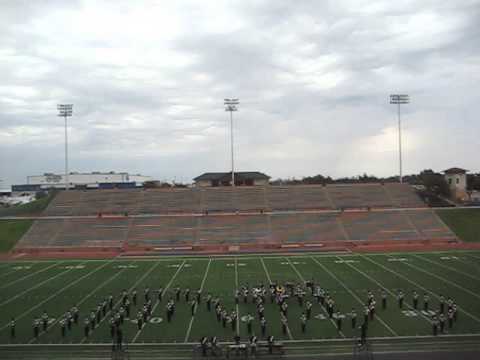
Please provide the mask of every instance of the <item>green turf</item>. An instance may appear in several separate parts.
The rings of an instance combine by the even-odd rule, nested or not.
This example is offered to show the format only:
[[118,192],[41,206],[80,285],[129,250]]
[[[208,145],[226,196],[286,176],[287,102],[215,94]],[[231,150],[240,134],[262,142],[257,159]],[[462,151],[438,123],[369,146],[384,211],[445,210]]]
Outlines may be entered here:
[[0,253],[5,253],[11,250],[17,242],[24,234],[29,229],[32,224],[33,220],[0,220]]
[[46,209],[51,200],[55,197],[56,193],[57,192],[53,191],[47,196],[39,199],[26,204],[11,206],[7,208],[0,208],[0,217],[5,216],[20,216],[37,215],[41,213],[42,211]]
[[444,210],[437,210],[436,212],[440,217],[461,240],[468,242],[480,242],[480,209],[446,209]]
[[[308,294],[306,299],[313,302],[313,318],[308,321],[306,334],[301,332],[299,317],[303,310],[295,298],[288,300],[288,333],[283,335],[280,324],[278,306],[267,297],[266,312],[268,333],[282,341],[348,339],[358,336],[358,329],[352,329],[348,314],[354,307],[358,314],[358,323],[362,322],[362,313],[368,290],[373,292],[377,300],[377,318],[369,325],[369,336],[400,339],[404,336],[429,336],[432,332],[429,316],[416,311],[402,312],[398,307],[395,296],[400,288],[406,293],[404,311],[411,310],[411,293],[414,289],[420,294],[428,293],[431,299],[430,308],[437,309],[440,294],[454,297],[460,308],[459,319],[452,329],[447,329],[449,335],[480,334],[480,252],[451,252],[445,253],[342,255],[303,254],[294,256],[249,256],[222,258],[197,257],[193,258],[169,257],[154,259],[39,261],[0,262],[0,344],[11,343],[8,323],[11,316],[16,317],[17,331],[16,343],[107,343],[111,342],[107,315],[87,339],[83,333],[83,318],[104,298],[112,294],[118,306],[120,291],[138,289],[138,306],[132,308],[132,318],[143,302],[143,291],[147,286],[152,289],[153,309],[152,319],[139,332],[136,323],[126,320],[122,327],[126,341],[130,343],[175,343],[196,342],[202,336],[218,336],[220,340],[231,340],[238,329],[216,321],[215,312],[208,312],[203,298],[209,292],[221,298],[228,311],[237,310],[241,317],[250,314],[256,318],[256,308],[250,297],[245,304],[242,298],[237,307],[233,297],[234,289],[246,284],[250,286],[266,284],[270,281],[302,283],[311,278],[329,291],[341,313],[347,316],[342,321],[342,332],[338,331],[335,319],[328,319],[324,309]],[[191,289],[192,293],[203,286],[202,300],[192,317],[190,304],[186,303],[183,294],[177,303],[175,316],[171,323],[166,322],[165,307],[167,298],[173,296],[173,288]],[[74,303],[80,307],[80,325],[75,325],[62,340],[58,320]],[[33,340],[32,323],[34,316],[38,316],[45,310],[53,320],[47,333],[42,333],[38,340]],[[380,289],[388,292],[388,305],[386,311],[380,308]],[[156,291],[160,286],[168,288],[162,302],[157,302]],[[246,322],[240,322],[238,328],[242,339],[248,336]],[[256,334],[260,333],[259,321],[255,318],[252,329]]]

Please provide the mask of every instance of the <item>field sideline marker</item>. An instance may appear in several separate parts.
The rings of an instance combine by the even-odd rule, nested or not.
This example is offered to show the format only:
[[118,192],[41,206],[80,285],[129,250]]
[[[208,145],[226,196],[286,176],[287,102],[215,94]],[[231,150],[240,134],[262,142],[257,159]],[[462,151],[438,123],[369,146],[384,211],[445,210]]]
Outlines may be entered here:
[[[212,260],[211,258],[210,258],[203,278],[201,284],[200,288],[200,292],[204,291],[203,290],[204,284],[206,280],[209,270]],[[188,339],[190,335],[191,330],[195,317],[195,315],[194,314],[191,318],[187,331],[184,342],[188,342]],[[198,306],[198,302],[195,306],[195,308],[194,312],[196,313],[197,308]]]
[[[361,254],[358,255],[360,256],[390,272],[406,280],[425,292],[430,294],[434,296],[434,297],[438,299],[441,297],[434,292],[426,288],[412,280],[411,280],[402,274],[398,272],[396,272],[373,260],[368,257]],[[465,314],[474,320],[480,323],[480,318],[479,318],[462,308],[463,307],[458,306],[458,308],[462,310]]]
[[[163,290],[162,293],[162,298],[169,288],[178,274],[182,269],[186,262],[186,260],[185,259],[179,267],[178,267],[176,271],[173,275],[169,282]],[[135,343],[144,327],[146,326],[146,323],[144,323],[141,328],[142,329],[138,330],[131,343]],[[160,303],[157,296],[157,300],[155,304],[152,309],[151,314],[153,315],[157,307]]]
[[[359,302],[362,306],[365,305],[359,297],[349,288],[334,274],[323,265],[323,264],[313,257],[312,256],[313,261],[314,261],[325,271],[339,283],[348,292]],[[399,335],[382,319],[380,315],[377,314],[377,317],[381,324],[395,336]]]

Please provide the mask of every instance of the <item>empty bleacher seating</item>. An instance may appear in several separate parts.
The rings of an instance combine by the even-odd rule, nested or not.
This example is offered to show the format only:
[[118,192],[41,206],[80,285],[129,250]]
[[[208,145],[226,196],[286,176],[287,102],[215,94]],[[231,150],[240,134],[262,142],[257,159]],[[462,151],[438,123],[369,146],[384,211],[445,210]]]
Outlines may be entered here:
[[241,214],[178,215],[119,218],[84,218],[44,219],[35,221],[34,225],[20,241],[16,248],[40,247],[121,246],[127,241],[129,245],[142,245],[158,247],[165,246],[200,245],[283,244],[314,244],[323,242],[342,241],[424,240],[454,239],[455,235],[447,228],[430,208],[416,210],[395,210],[336,212],[289,212]]
[[[161,247],[191,245],[230,245],[253,244],[265,245],[314,244],[339,241],[395,241],[456,239],[454,235],[432,210],[427,208],[410,186],[403,184],[349,184],[345,185],[330,185],[198,188],[176,189],[144,189],[75,190],[59,192],[44,213],[45,219],[37,220],[18,243],[16,248],[45,247],[119,247],[123,245]],[[65,216],[58,219],[52,216]]]
[[58,194],[46,210],[46,215],[95,215],[99,213],[112,214],[160,214],[183,213],[224,212],[248,212],[266,210],[272,211],[303,210],[375,208],[411,208],[426,207],[410,186],[405,184],[350,184],[348,185],[332,185],[245,187],[232,188],[228,187],[176,189],[148,189],[79,190],[63,191]]

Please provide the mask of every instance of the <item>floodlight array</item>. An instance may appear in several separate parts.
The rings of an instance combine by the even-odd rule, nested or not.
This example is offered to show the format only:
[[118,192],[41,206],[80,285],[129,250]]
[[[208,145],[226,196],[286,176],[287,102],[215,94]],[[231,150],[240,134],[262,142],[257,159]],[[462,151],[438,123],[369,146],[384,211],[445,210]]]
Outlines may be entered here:
[[233,112],[234,111],[238,111],[237,105],[239,105],[239,99],[232,99],[226,98],[224,99],[225,111]]
[[57,107],[58,112],[59,110],[58,116],[64,117],[71,116],[72,116],[73,112],[73,104],[58,104]]
[[390,95],[390,104],[407,104],[410,102],[409,97],[409,95],[403,94],[394,94]]

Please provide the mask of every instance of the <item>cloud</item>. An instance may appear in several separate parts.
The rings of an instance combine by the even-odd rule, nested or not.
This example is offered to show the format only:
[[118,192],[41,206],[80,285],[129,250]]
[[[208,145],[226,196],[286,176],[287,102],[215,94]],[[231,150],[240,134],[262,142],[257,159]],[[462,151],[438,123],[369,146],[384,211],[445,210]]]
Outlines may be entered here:
[[56,103],[74,103],[74,115],[69,121],[71,171],[110,170],[139,172],[163,179],[180,179],[187,181],[204,171],[221,171],[229,168],[229,118],[223,107],[223,97],[240,97],[241,104],[234,116],[236,163],[240,170],[263,170],[273,177],[298,177],[320,173],[333,176],[350,176],[366,172],[378,175],[397,174],[396,108],[388,104],[389,93],[404,92],[411,94],[412,103],[402,108],[405,139],[405,172],[460,166],[479,171],[472,155],[478,147],[478,121],[474,111],[480,88],[480,1],[439,2],[431,0],[394,3],[387,1],[304,1],[160,2],[154,1],[134,2],[123,1],[25,1],[3,2],[0,6],[0,177],[5,184],[22,183],[29,174],[63,170],[63,119],[56,117]]

